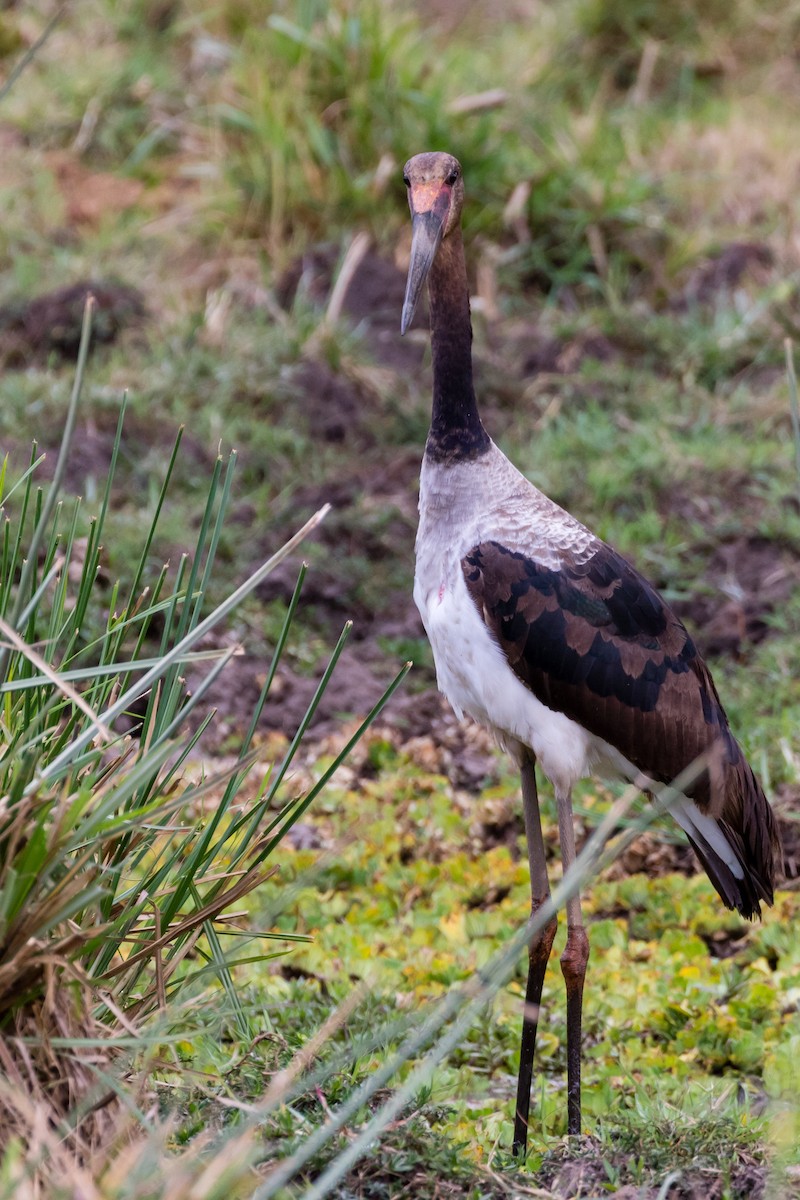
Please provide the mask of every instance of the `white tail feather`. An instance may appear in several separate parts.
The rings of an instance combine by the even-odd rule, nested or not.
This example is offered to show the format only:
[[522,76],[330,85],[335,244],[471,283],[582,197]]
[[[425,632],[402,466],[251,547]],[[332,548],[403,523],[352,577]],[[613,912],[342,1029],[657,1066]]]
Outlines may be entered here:
[[740,879],[744,877],[743,867],[715,819],[702,813],[692,800],[684,798],[676,800],[670,807],[671,815],[689,836],[698,841],[706,843],[730,869],[735,878]]

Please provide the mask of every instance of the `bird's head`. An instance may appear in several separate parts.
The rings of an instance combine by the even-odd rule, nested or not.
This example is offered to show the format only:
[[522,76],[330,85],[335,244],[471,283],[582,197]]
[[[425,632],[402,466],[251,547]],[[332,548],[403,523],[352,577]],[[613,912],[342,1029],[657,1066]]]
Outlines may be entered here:
[[401,333],[405,333],[411,322],[422,290],[442,240],[459,226],[464,190],[461,166],[452,155],[442,152],[419,154],[411,158],[404,167],[403,179],[408,191],[409,205],[412,217],[412,247],[401,324]]

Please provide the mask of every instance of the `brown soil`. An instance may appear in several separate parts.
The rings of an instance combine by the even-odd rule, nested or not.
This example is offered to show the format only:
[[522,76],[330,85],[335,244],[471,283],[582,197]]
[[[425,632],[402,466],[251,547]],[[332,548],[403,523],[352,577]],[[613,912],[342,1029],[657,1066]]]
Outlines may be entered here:
[[111,281],[82,281],[45,294],[0,307],[0,367],[22,369],[34,363],[46,361],[52,353],[69,360],[77,358],[86,299],[89,294],[94,296],[96,303],[92,324],[92,344],[113,342],[123,328],[141,320],[145,314],[144,298],[136,289]]
[[374,435],[369,428],[369,405],[363,389],[358,384],[335,372],[324,362],[306,360],[293,371],[292,382],[302,400],[299,409],[314,437],[328,442],[343,443],[347,439],[349,450],[365,448],[374,444]]
[[[376,360],[384,366],[403,371],[417,368],[425,355],[424,343],[400,335],[399,322],[405,291],[405,278],[403,272],[386,258],[374,252],[367,252],[361,261],[344,296],[343,312],[355,325],[369,327],[370,345]],[[321,245],[312,248],[292,264],[277,283],[276,292],[279,302],[288,310],[300,291],[306,299],[323,308],[328,300],[337,272],[340,256],[339,247]],[[424,315],[417,315],[414,326],[418,326],[424,321]]]
[[56,183],[65,203],[66,227],[98,226],[110,214],[124,211],[137,205],[143,198],[145,186],[141,181],[108,172],[90,171],[80,160],[77,155],[69,151],[53,151],[48,155],[47,162],[55,177]]
[[[87,419],[78,419],[66,467],[64,488],[67,493],[82,496],[87,493],[87,480],[104,481],[108,474],[118,419],[118,409],[97,408]],[[173,421],[154,413],[131,406],[126,413],[123,439],[125,460],[132,472],[128,487],[147,487],[149,454],[155,441],[168,446],[174,442],[178,431]],[[212,461],[206,447],[184,429],[176,471],[178,478],[185,478],[196,472],[210,472]],[[53,478],[62,429],[45,429],[37,444],[38,451],[46,455],[37,471],[37,477],[47,481]],[[8,437],[2,447],[16,462],[21,463],[30,457],[30,445]]]
[[749,644],[761,642],[770,633],[769,616],[776,614],[800,585],[800,559],[796,552],[773,541],[759,537],[742,537],[715,547],[709,559],[704,578],[699,581],[697,593],[691,599],[674,604],[675,611],[697,635],[698,644],[705,655],[714,656],[726,655],[739,656]]
[[553,338],[544,336],[535,327],[525,332],[529,349],[522,362],[523,375],[532,376],[543,374],[570,374],[576,371],[585,360],[592,359],[602,362],[610,362],[623,356],[621,350],[611,339],[599,332],[585,332],[570,338]]

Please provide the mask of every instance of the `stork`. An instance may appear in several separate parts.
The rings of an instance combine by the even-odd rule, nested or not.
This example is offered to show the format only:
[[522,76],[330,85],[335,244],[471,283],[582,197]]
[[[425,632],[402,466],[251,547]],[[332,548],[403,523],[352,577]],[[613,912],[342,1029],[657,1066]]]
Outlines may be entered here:
[[[520,766],[533,914],[550,896],[535,772],[536,761],[556,792],[562,869],[566,872],[576,856],[571,797],[574,783],[593,772],[634,782],[645,794],[672,780],[699,758],[706,766],[671,808],[725,905],[750,919],[760,914],[760,901],[771,904],[780,847],[772,810],[730,727],[710,674],[687,631],[657,592],[623,557],[531,484],[492,441],[481,422],[473,386],[469,294],[460,221],[464,195],[461,165],[451,154],[418,153],[403,168],[412,219],[412,246],[400,332],[407,331],[426,281],[429,293],[433,375],[432,417],[421,471],[414,596],[433,650],[438,685],[460,717],[464,712],[491,730]],[[581,1132],[581,1030],[583,991],[590,946],[577,894],[566,903],[567,941],[560,961],[566,985],[568,1134]],[[531,940],[521,1044],[513,1148],[517,1156],[526,1152],[533,1059],[543,981],[556,930],[555,916]]]

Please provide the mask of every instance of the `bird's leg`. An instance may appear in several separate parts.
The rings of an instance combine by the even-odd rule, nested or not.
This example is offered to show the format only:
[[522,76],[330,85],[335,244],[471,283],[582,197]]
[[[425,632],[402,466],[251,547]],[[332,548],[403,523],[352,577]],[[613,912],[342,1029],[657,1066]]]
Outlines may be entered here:
[[[566,985],[567,1001],[567,1055],[568,1135],[578,1135],[581,1130],[581,1035],[583,990],[589,951],[589,940],[583,925],[580,898],[577,893],[566,902],[567,924],[567,943],[561,957],[561,965]],[[574,863],[576,855],[571,799],[571,795],[568,790],[564,795],[557,795],[561,854],[564,876]]]
[[[529,947],[529,963],[522,1031],[513,1144],[513,1155],[524,1157],[526,1151],[534,1051],[544,977],[556,930],[556,919],[554,914],[550,921],[532,937]],[[522,795],[530,872],[532,916],[549,899],[550,893],[535,774],[535,759],[527,754],[521,762]]]

